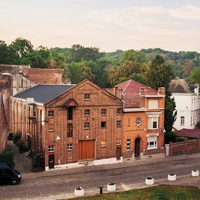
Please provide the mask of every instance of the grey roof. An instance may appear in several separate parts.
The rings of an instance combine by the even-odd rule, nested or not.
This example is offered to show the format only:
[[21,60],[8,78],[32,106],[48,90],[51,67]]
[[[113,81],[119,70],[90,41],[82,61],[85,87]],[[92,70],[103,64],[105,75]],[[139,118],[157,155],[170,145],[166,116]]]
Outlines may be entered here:
[[76,85],[57,85],[59,84],[54,85],[50,84],[52,85],[44,84],[46,85],[40,84],[29,89],[15,95],[14,97],[24,99],[26,100],[28,98],[34,98],[34,101],[38,103],[43,103],[43,104],[47,103],[63,93],[64,92],[75,86]]

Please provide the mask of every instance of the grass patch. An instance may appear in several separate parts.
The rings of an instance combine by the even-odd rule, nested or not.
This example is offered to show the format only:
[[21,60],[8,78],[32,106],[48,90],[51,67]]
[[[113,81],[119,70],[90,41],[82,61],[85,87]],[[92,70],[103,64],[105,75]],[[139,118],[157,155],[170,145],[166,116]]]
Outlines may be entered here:
[[177,186],[165,185],[158,185],[160,186],[156,186],[140,189],[127,191],[121,192],[116,192],[99,195],[84,197],[79,197],[75,199],[82,200],[132,200],[137,200],[141,199],[142,200],[200,200],[200,190],[196,187]]

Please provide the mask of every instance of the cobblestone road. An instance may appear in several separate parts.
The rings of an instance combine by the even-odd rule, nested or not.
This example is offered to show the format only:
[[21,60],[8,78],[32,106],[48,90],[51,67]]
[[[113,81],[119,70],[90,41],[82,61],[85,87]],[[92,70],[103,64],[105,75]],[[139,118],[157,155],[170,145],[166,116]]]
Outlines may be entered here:
[[[104,186],[103,192],[106,193],[106,184],[109,182],[117,182],[117,191],[121,191],[146,187],[145,180],[146,176],[152,176],[155,180],[155,185],[163,184],[178,185],[188,185],[200,188],[200,177],[191,177],[191,169],[200,169],[200,154],[183,155],[171,157],[166,157],[159,155],[149,157],[145,157],[140,160],[132,160],[117,164],[112,164],[93,166],[87,166],[71,169],[54,170],[37,173],[32,173],[30,170],[30,159],[21,154],[15,149],[16,169],[20,169],[23,177],[21,184],[14,186],[7,185],[5,186],[0,186],[0,197],[3,199],[19,200],[17,199],[46,199],[50,200],[71,198],[75,197],[73,191],[78,186],[84,187],[86,196],[87,195],[99,194],[99,184]],[[177,180],[172,182],[167,180],[167,173],[175,173],[177,176]],[[16,148],[10,144],[13,148]]]

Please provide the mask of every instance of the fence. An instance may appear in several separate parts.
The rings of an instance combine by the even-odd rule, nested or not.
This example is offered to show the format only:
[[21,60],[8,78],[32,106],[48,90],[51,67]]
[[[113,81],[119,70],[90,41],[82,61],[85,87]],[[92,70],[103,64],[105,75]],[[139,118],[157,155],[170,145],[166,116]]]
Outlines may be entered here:
[[[180,155],[180,154],[191,153],[200,152],[200,139],[197,139],[193,140],[185,141],[183,142],[169,143],[169,156]],[[167,150],[166,153],[167,155]]]

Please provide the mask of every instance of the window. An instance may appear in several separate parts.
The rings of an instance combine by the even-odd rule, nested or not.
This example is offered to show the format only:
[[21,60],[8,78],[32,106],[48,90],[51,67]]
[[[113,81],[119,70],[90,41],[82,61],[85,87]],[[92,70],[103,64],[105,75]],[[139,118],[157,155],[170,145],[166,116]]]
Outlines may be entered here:
[[48,125],[48,131],[50,132],[54,131],[54,125]]
[[121,120],[118,120],[116,123],[117,127],[121,127],[122,123],[121,125]]
[[157,137],[148,137],[147,140],[147,149],[152,149],[157,148]]
[[107,147],[106,146],[106,141],[101,141],[101,148]]
[[48,117],[54,117],[54,111],[48,111]]
[[106,115],[106,109],[101,109],[101,115]]
[[185,122],[185,117],[183,116],[181,116],[181,126],[184,126]]
[[158,117],[148,117],[148,128],[151,129],[157,129],[158,127]]
[[72,150],[73,148],[73,144],[67,144],[67,150]]
[[148,103],[149,103],[148,108],[151,109],[157,109],[158,107],[158,100],[149,100]]
[[90,110],[84,110],[84,116],[90,116]]
[[119,139],[116,141],[116,145],[119,146],[121,145],[121,139]]
[[101,122],[101,128],[105,128],[106,126],[106,122]]
[[85,122],[84,125],[84,129],[89,129],[90,127],[90,123],[89,122]]
[[126,145],[127,151],[128,153],[130,151],[131,147],[131,139],[127,139]]
[[73,125],[74,124],[71,123],[67,124],[67,137],[73,137]]
[[54,152],[55,151],[55,147],[52,145],[53,146],[49,146],[48,149],[49,152]]
[[121,108],[117,108],[117,114],[122,114],[122,109]]
[[73,119],[73,107],[71,105],[70,107],[68,107],[67,112],[67,116],[68,118],[66,119],[71,120]]
[[90,94],[84,94],[84,100],[90,100]]

